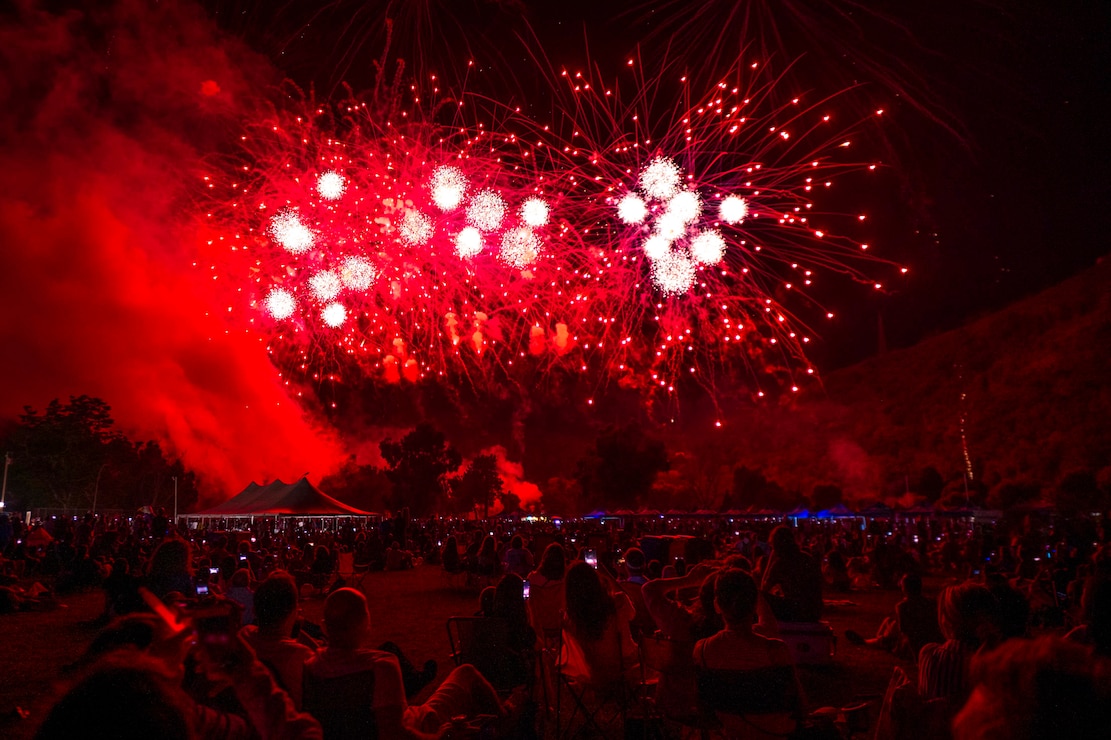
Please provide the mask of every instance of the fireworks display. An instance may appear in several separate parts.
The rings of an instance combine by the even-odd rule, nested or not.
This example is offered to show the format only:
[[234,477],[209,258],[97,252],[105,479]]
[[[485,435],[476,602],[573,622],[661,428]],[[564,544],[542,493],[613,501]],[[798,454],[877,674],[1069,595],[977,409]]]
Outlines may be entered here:
[[298,105],[249,131],[234,176],[208,177],[221,249],[230,248],[233,258],[211,269],[230,271],[248,323],[266,332],[278,368],[321,377],[338,356],[384,382],[536,383],[556,368],[581,375],[590,389],[616,385],[674,399],[681,386],[692,382],[712,391],[722,380],[743,381],[756,397],[772,389],[798,389],[800,380],[815,373],[804,353],[814,316],[833,317],[807,295],[821,273],[841,273],[878,288],[871,267],[889,266],[851,236],[834,236],[838,223],[862,224],[865,216],[824,211],[820,203],[839,175],[876,168],[847,158],[852,126],[835,124],[830,100],[777,106],[745,81],[746,68],[737,67],[695,100],[664,115],[622,104],[603,82],[564,72],[553,83],[555,99],[565,102],[552,120],[536,120],[487,99],[463,124],[463,102],[446,123],[414,84],[409,107],[354,100],[336,106]]

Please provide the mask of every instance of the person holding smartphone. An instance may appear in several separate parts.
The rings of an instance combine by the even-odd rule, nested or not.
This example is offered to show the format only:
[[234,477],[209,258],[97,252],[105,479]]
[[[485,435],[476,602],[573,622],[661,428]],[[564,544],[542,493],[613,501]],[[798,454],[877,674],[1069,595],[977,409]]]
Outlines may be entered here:
[[636,614],[633,604],[617,583],[582,561],[572,564],[564,578],[566,618],[564,626],[564,640],[580,665],[576,666],[592,683],[608,684],[616,681],[633,679],[631,669],[638,665],[638,650],[629,626]]

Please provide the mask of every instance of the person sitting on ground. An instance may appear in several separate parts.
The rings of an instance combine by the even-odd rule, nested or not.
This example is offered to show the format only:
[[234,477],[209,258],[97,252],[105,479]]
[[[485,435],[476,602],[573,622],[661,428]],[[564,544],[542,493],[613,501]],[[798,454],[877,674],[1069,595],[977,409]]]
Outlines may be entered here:
[[505,712],[495,691],[472,665],[458,666],[423,705],[411,706],[406,701],[400,667],[396,657],[387,652],[365,648],[371,629],[370,615],[365,596],[355,589],[341,588],[329,595],[324,606],[324,623],[330,644],[305,664],[306,688],[315,679],[329,679],[371,671],[373,675],[373,695],[366,698],[372,709],[379,736],[385,738],[431,738],[444,731],[454,717],[472,718],[482,714],[501,716]]
[[822,605],[822,576],[820,567],[811,556],[801,550],[796,541],[793,529],[781,524],[772,531],[770,539],[772,552],[762,580],[761,589],[777,619],[783,622],[816,622],[821,619]]
[[503,565],[505,573],[513,573],[523,579],[528,577],[534,566],[534,561],[532,553],[524,547],[524,541],[521,535],[515,535],[511,540],[503,556]]
[[395,539],[386,551],[386,562],[385,569],[388,571],[395,571],[409,569],[413,568],[413,560],[412,555],[409,551],[401,549],[399,544]]
[[287,573],[275,572],[260,584],[254,595],[254,606],[257,625],[244,626],[240,634],[254,650],[260,661],[270,669],[279,685],[289,693],[296,707],[300,710],[302,701],[302,679],[304,663],[314,655],[315,644],[306,644],[312,639],[298,634],[301,641],[294,638],[294,630],[298,617],[298,590],[294,579]]
[[845,636],[854,644],[891,651],[901,658],[916,660],[921,648],[929,643],[943,640],[938,624],[937,607],[935,600],[922,595],[922,576],[907,573],[900,581],[904,597],[895,607],[895,615],[884,619],[875,637],[866,640],[858,633],[852,630],[846,630]]
[[[695,644],[693,655],[696,670],[742,672],[781,667],[791,670],[793,662],[788,646],[780,640],[762,636],[754,631],[759,592],[755,582],[749,574],[739,570],[727,570],[717,575],[715,589],[715,607],[726,625],[722,631]],[[762,713],[754,717],[722,713],[718,715],[729,737],[759,738],[788,736],[795,729],[795,720],[790,712]],[[796,678],[789,689],[797,697],[802,697]]]

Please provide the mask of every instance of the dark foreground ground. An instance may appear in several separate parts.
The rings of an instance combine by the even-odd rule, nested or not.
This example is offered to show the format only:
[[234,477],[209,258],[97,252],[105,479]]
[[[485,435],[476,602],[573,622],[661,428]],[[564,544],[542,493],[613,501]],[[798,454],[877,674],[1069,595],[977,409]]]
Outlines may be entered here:
[[[95,634],[95,629],[81,624],[99,615],[104,600],[99,591],[63,597],[60,609],[45,613],[24,613],[0,616],[0,737],[29,738],[56,688],[64,665],[78,658]],[[361,584],[371,608],[373,641],[377,644],[388,640],[397,642],[417,665],[429,657],[437,660],[440,668],[437,682],[446,676],[451,666],[445,621],[449,616],[473,614],[477,608],[477,594],[445,582],[438,567],[423,566],[411,571],[368,574]],[[895,591],[853,592],[839,597],[853,603],[827,608],[827,618],[838,637],[835,665],[800,669],[800,676],[813,706],[847,705],[862,697],[881,697],[896,662],[891,655],[850,645],[843,635],[850,628],[870,637],[901,596]],[[320,623],[323,601],[319,597],[303,601],[303,616]],[[30,719],[17,720],[18,708],[30,712]],[[943,584],[927,581],[927,591],[934,592]]]

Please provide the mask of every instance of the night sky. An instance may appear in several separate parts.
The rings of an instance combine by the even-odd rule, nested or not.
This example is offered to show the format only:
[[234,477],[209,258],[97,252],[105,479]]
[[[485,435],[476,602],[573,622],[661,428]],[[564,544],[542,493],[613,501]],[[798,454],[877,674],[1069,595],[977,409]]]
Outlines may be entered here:
[[[246,479],[326,469],[344,456],[344,446],[286,398],[257,339],[229,334],[203,296],[206,278],[191,268],[197,233],[190,219],[187,186],[206,157],[235,136],[246,101],[287,77],[322,96],[370,86],[383,41],[380,21],[387,3],[237,0],[157,3],[129,2],[30,3],[0,14],[0,232],[5,265],[0,274],[0,342],[4,365],[0,413],[13,416],[25,403],[41,407],[54,396],[88,393],[106,398],[127,430],[162,439],[217,485],[237,490]],[[713,68],[746,29],[751,51],[794,63],[790,84],[828,90],[860,85],[851,95],[885,106],[894,122],[869,143],[890,169],[884,190],[869,193],[884,255],[912,268],[906,283],[880,296],[855,286],[836,296],[841,321],[824,331],[812,357],[827,371],[875,353],[881,312],[889,347],[906,346],[1076,274],[1107,252],[1103,215],[1108,201],[1111,3],[1076,0],[949,0],[866,3],[868,12],[834,0],[752,2],[748,17],[735,14],[738,3],[511,2],[399,2],[393,48],[417,75],[435,72],[450,82],[473,58],[485,84],[543,108],[546,98],[519,39],[535,38],[553,66],[575,68],[589,58],[603,69],[616,70],[637,47],[644,57],[678,56],[695,71]],[[218,82],[218,96],[202,88],[206,80]]]

